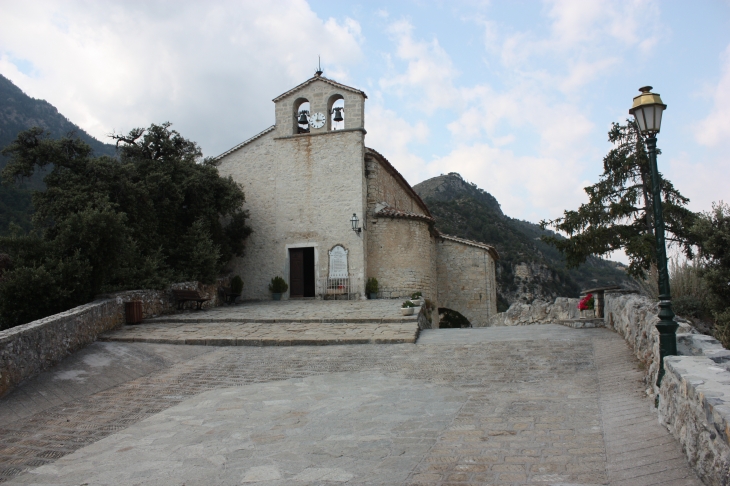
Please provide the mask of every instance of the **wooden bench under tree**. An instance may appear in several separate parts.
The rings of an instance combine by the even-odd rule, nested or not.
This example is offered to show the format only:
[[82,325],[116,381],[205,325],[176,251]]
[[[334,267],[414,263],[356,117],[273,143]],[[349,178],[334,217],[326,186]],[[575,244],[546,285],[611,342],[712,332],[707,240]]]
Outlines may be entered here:
[[172,292],[174,297],[178,303],[178,309],[181,310],[183,309],[186,302],[196,302],[196,310],[202,310],[202,305],[212,299],[204,297],[196,290],[179,290],[173,289]]

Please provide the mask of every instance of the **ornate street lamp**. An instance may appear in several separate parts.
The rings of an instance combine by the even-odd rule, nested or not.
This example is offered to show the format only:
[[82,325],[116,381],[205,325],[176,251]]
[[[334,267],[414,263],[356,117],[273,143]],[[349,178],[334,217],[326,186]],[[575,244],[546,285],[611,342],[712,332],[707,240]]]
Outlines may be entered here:
[[665,372],[663,361],[665,356],[677,355],[676,330],[679,325],[673,321],[674,314],[671,308],[671,302],[669,278],[667,266],[664,223],[662,209],[661,190],[656,157],[656,135],[660,130],[662,114],[668,105],[663,104],[659,94],[651,93],[652,86],[640,87],[641,94],[634,98],[632,108],[628,111],[635,117],[642,135],[644,135],[652,171],[652,192],[654,219],[654,230],[656,243],[657,263],[659,275],[659,311],[658,316],[660,321],[656,326],[660,336],[660,366],[656,386],[660,385]]

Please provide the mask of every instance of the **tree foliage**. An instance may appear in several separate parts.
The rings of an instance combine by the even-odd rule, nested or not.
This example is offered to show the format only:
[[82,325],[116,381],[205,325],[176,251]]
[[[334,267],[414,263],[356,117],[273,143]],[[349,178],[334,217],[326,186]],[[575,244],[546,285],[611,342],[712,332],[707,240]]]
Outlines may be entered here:
[[707,304],[715,319],[718,336],[726,347],[730,348],[730,206],[721,202],[713,205],[713,211],[706,213],[700,214],[691,230],[697,242],[702,266],[702,275],[707,291]]
[[[551,227],[568,235],[566,240],[547,235],[543,240],[554,246],[564,254],[569,267],[577,267],[591,255],[602,256],[623,249],[630,259],[629,274],[641,278],[656,260],[651,185],[651,168],[645,144],[634,121],[627,120],[626,125],[613,124],[607,138],[614,146],[603,159],[604,169],[599,182],[584,189],[589,198],[589,202],[580,206],[578,210],[566,210],[561,218],[540,223],[543,228]],[[663,213],[667,241],[680,247],[688,256],[692,256],[692,238],[689,230],[695,218],[695,214],[685,208],[689,200],[680,194],[671,183],[660,175]]]
[[3,171],[5,181],[15,181],[31,177],[37,171],[46,169],[45,190],[33,192],[33,229],[25,234],[17,225],[12,236],[0,238],[0,251],[10,255],[13,267],[0,277],[0,326],[8,327],[60,311],[88,301],[101,292],[133,288],[159,288],[172,281],[193,280],[212,282],[232,256],[242,254],[244,241],[250,232],[242,206],[245,194],[231,178],[221,178],[212,160],[202,160],[201,149],[165,124],[130,131],[128,135],[114,135],[118,150],[118,158],[94,157],[89,146],[74,136],[52,140],[40,127],[24,131],[2,152],[11,159]]

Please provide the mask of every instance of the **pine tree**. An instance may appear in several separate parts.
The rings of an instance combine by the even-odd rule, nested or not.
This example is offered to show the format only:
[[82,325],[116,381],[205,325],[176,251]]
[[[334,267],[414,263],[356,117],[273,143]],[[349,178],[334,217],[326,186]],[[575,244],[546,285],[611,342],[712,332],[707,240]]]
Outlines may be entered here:
[[[653,223],[651,184],[651,167],[644,142],[634,121],[627,120],[627,125],[613,124],[608,134],[609,141],[615,145],[603,159],[604,170],[598,183],[585,188],[589,201],[577,210],[565,210],[563,217],[540,223],[543,228],[550,227],[567,235],[567,240],[549,236],[542,240],[553,245],[565,255],[568,267],[576,267],[586,261],[589,256],[605,256],[623,248],[630,261],[628,273],[635,277],[642,277],[656,260],[656,252]],[[685,207],[690,200],[680,194],[669,181],[660,175],[663,199],[662,203],[667,242],[678,245],[687,256],[692,256],[692,238],[689,230],[697,216]]]

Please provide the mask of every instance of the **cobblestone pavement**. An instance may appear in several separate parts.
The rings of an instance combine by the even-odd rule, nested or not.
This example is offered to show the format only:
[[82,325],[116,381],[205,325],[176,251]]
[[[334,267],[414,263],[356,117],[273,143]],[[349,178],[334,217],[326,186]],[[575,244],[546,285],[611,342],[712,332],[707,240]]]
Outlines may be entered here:
[[[0,426],[0,479],[12,484],[160,484],[164,485],[233,484],[406,484],[699,485],[675,440],[660,426],[641,385],[637,364],[621,337],[605,329],[573,329],[552,325],[506,328],[423,331],[418,344],[270,347],[223,347],[182,359],[100,391],[93,390]],[[42,392],[43,380],[21,386],[29,396]],[[165,349],[165,345],[113,343],[142,350]],[[65,361],[54,372],[63,372]],[[3,397],[0,410],[8,405]]]
[[324,323],[319,322],[307,323],[241,323],[219,322],[186,323],[176,322],[156,322],[130,326],[126,325],[120,329],[100,335],[99,340],[108,341],[225,346],[280,346],[303,345],[415,343],[419,330],[415,319],[409,323]]
[[184,313],[145,320],[147,322],[252,322],[258,323],[271,322],[289,323],[294,322],[411,322],[416,320],[415,316],[402,316],[400,312],[401,300],[387,299],[343,301],[337,300],[294,299],[296,300],[250,302],[229,306],[223,306],[200,311],[188,311]]

